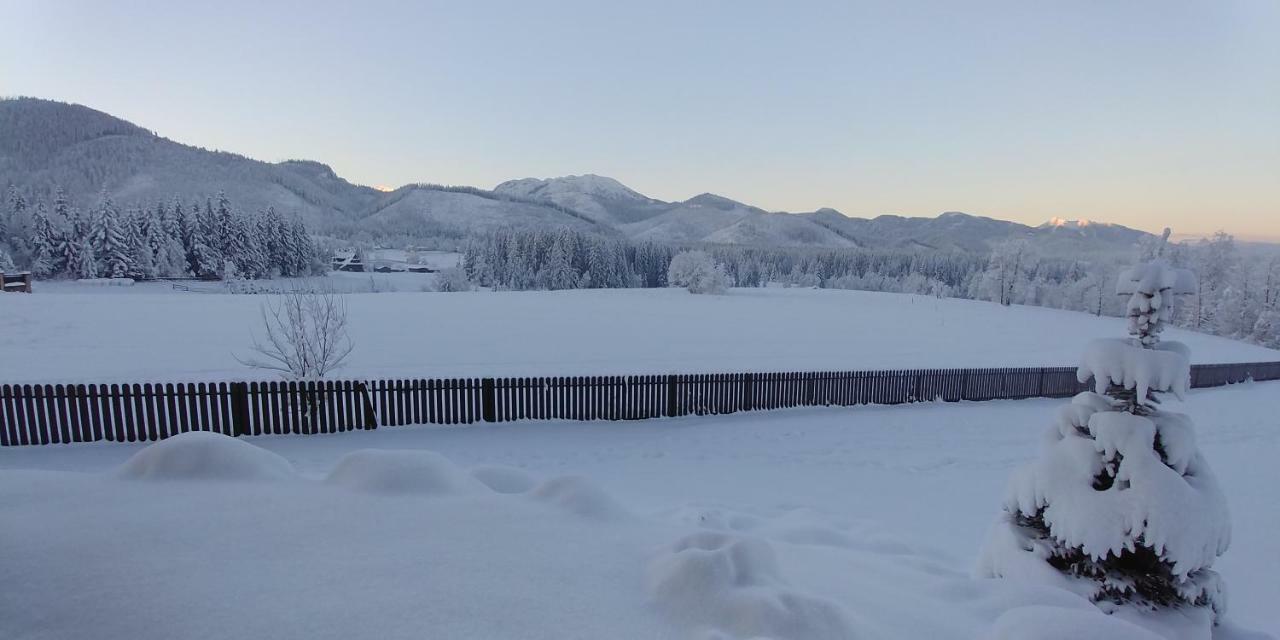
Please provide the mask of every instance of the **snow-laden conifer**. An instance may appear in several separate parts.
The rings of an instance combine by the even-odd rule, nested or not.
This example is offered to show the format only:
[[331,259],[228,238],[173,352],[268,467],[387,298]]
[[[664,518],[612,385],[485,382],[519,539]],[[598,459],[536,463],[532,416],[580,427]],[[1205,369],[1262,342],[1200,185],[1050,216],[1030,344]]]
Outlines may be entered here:
[[1061,411],[1046,435],[1039,458],[1014,473],[1006,492],[1003,515],[992,531],[983,552],[978,572],[989,577],[1012,577],[1050,582],[1077,591],[1108,611],[1181,609],[1208,622],[1225,612],[1223,585],[1211,565],[1230,543],[1230,528],[1225,499],[1196,442],[1190,418],[1160,409],[1159,396],[1167,392],[1181,397],[1190,385],[1188,350],[1178,343],[1160,341],[1174,295],[1195,291],[1195,276],[1158,258],[1122,271],[1115,292],[1127,295],[1128,339],[1099,340],[1088,345],[1077,374],[1082,382],[1093,379],[1094,390],[1079,394]]

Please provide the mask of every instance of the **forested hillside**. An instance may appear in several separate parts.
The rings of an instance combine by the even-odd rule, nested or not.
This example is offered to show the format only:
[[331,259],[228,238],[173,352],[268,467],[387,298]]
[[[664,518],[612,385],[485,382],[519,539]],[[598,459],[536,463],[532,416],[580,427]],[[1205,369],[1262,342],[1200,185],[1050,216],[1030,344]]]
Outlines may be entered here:
[[86,211],[72,205],[60,189],[49,202],[30,203],[14,188],[8,194],[6,211],[0,217],[0,271],[18,268],[32,271],[37,278],[123,278],[142,279],[190,277],[227,280],[303,276],[328,272],[327,257],[320,254],[303,221],[296,216],[287,218],[271,207],[259,213],[236,209],[224,194],[204,201],[159,203],[122,209],[105,193],[94,207]]
[[954,212],[934,218],[885,215],[869,218],[850,217],[831,209],[795,214],[769,211],[708,192],[682,201],[667,202],[644,195],[611,178],[593,175],[510,180],[490,189],[413,183],[386,193],[348,182],[323,163],[299,159],[270,163],[173,142],[128,122],[83,106],[28,98],[0,100],[0,188],[13,187],[30,202],[50,202],[61,188],[69,205],[87,210],[100,205],[103,195],[123,204],[203,200],[222,194],[248,211],[274,210],[302,218],[313,232],[349,241],[390,244],[450,242],[499,230],[572,230],[643,241],[775,247],[910,249],[987,253],[1003,240],[1024,239],[1046,255],[1113,255],[1126,252],[1146,233],[1116,225],[1088,224],[1031,226]]

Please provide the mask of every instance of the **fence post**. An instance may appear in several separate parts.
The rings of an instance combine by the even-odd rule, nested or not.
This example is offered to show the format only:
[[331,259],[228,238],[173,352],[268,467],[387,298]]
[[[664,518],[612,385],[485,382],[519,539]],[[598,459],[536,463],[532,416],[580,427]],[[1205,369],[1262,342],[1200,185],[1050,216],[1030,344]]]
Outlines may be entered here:
[[234,436],[250,435],[249,415],[248,384],[243,382],[234,382],[230,384],[231,404],[231,416],[233,424],[232,432]]
[[754,374],[750,373],[744,374],[742,382],[743,386],[742,393],[743,393],[742,408],[746,412],[754,409]]
[[367,384],[364,382],[356,382],[356,389],[360,396],[362,405],[363,425],[364,429],[376,429],[378,425],[377,418]]
[[1044,392],[1045,368],[1041,367],[1039,371],[1038,389],[1036,397],[1039,398],[1044,398]]
[[481,380],[481,389],[482,419],[486,422],[496,422],[496,401],[495,380],[492,378],[485,378]]
[[667,408],[666,415],[669,417],[676,417],[678,409],[677,394],[677,375],[671,374],[667,376],[666,384],[667,388]]

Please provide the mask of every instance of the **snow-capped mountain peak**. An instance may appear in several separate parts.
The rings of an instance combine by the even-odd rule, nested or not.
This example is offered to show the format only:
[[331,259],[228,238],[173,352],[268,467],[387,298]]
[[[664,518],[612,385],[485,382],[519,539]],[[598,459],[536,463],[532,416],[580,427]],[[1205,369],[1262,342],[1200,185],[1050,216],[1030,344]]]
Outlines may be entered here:
[[494,192],[528,197],[548,199],[553,201],[557,198],[577,194],[606,199],[647,201],[651,199],[627,187],[614,178],[592,174],[582,174],[543,179],[535,178],[528,178],[506,181],[495,187]]
[[1055,216],[1041,225],[1042,229],[1051,227],[1056,228],[1064,227],[1077,228],[1082,228],[1097,225],[1101,225],[1106,226],[1106,223],[1101,223],[1087,219],[1070,220]]

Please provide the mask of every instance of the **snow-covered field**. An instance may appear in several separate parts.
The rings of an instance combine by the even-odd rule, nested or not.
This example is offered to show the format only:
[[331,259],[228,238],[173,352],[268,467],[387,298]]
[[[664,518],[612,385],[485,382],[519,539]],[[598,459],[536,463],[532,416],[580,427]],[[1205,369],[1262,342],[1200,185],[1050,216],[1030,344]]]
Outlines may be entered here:
[[[1030,307],[1005,307],[983,302],[870,292],[797,289],[735,289],[722,296],[695,296],[681,290],[589,290],[550,292],[419,293],[425,274],[339,274],[330,278],[344,290],[372,281],[403,292],[346,295],[355,349],[344,377],[435,377],[880,369],[934,367],[1075,365],[1084,344],[1094,338],[1123,336],[1123,321],[1077,313]],[[134,287],[88,287],[71,283],[41,283],[37,294],[0,298],[0,381],[134,381],[188,379],[246,379],[265,375],[239,365],[233,354],[244,353],[260,323],[259,311],[264,296],[179,292],[165,284],[141,284]],[[1187,343],[1196,362],[1280,361],[1280,352],[1200,334],[1170,329],[1166,337]]]
[[[1032,457],[1061,400],[1020,401],[800,410],[627,423],[524,423],[462,428],[409,427],[327,436],[264,437],[224,442],[168,440],[127,463],[143,446],[112,444],[0,449],[0,638],[719,638],[1026,638],[1017,623],[1032,619],[1045,637],[1146,638],[1067,592],[1010,581],[973,580],[969,573],[1013,467]],[[1235,531],[1232,547],[1216,565],[1228,584],[1231,623],[1280,635],[1276,490],[1280,479],[1280,382],[1193,391],[1186,403],[1171,403],[1198,424],[1200,443],[1229,497]],[[1256,638],[1228,626],[1216,638]],[[371,447],[389,452],[345,455]]]

